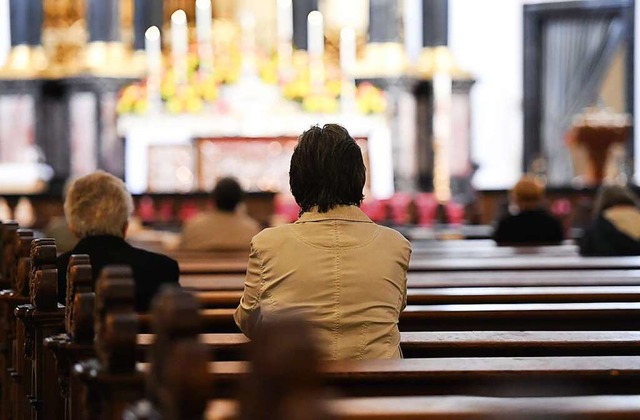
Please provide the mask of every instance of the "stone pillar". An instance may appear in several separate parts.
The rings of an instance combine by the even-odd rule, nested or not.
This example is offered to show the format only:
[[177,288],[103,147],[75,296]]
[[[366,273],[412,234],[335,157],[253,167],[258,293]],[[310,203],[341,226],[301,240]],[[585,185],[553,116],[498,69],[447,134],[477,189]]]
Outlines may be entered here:
[[87,0],[86,5],[86,10],[89,34],[89,43],[100,42],[111,43],[120,41],[120,0]]
[[448,0],[423,0],[423,9],[423,22],[422,26],[423,30],[423,47],[427,47],[448,46]]
[[152,26],[157,26],[162,32],[163,22],[163,0],[135,0],[134,5],[134,29],[135,33],[134,42],[134,50],[144,50],[145,46],[145,33],[148,28]]
[[20,46],[41,46],[41,38],[43,18],[43,0],[10,0],[9,6],[10,8],[10,23],[11,47]]
[[369,43],[376,43],[399,42],[400,38],[399,11],[399,2],[396,0],[370,0],[369,9]]
[[293,5],[293,24],[294,28],[293,41],[295,49],[300,50],[307,50],[307,18],[309,13],[318,9],[318,0],[293,0],[292,7]]

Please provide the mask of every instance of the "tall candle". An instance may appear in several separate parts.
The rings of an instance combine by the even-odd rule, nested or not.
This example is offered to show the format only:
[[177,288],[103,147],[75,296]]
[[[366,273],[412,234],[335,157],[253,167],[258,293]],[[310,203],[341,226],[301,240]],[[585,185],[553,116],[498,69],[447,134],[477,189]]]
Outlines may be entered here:
[[314,11],[308,14],[308,52],[310,56],[315,58],[322,57],[324,53],[324,19],[322,14],[318,11]]
[[313,91],[320,92],[324,89],[325,82],[324,63],[323,57],[324,55],[324,19],[322,14],[318,11],[314,11],[308,14],[308,48],[310,75],[310,79]]
[[405,0],[403,13],[404,27],[404,40],[405,50],[410,63],[415,63],[419,58],[423,45],[423,0]]
[[201,69],[206,72],[212,71],[213,61],[213,55],[211,39],[212,17],[212,11],[211,0],[196,0],[196,27],[198,46],[198,51],[200,58]]
[[278,40],[281,42],[287,42],[291,43],[293,36],[293,7],[292,0],[278,0],[277,5],[277,28]]
[[173,65],[177,83],[182,84],[186,84],[188,80],[188,65],[187,61],[188,47],[188,33],[186,13],[182,10],[178,10],[171,15],[171,30]]
[[153,25],[152,27],[148,28],[145,34],[145,49],[147,60],[148,77],[147,86],[147,97],[149,109],[154,111],[159,109],[161,98],[160,89],[162,70],[161,36],[159,28]]
[[240,18],[240,22],[242,31],[242,73],[244,77],[253,77],[257,74],[256,55],[256,21],[254,16],[249,13],[243,13]]
[[278,0],[277,5],[277,24],[278,46],[278,63],[280,79],[285,79],[287,71],[292,65],[292,55],[293,49],[292,45],[293,39],[293,7],[292,0]]
[[343,28],[340,33],[340,64],[342,76],[341,91],[341,100],[343,111],[349,111],[353,110],[355,103],[355,83],[354,72],[356,61],[356,34],[354,28]]

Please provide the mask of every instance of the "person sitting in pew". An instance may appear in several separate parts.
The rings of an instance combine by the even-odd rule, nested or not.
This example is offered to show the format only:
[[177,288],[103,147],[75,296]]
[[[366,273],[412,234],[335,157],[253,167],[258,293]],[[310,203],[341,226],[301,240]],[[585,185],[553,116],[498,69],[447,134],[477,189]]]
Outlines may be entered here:
[[560,221],[547,212],[542,206],[542,202],[544,195],[544,187],[531,176],[523,176],[511,191],[510,198],[517,209],[517,213],[509,215],[500,220],[494,234],[494,239],[498,245],[547,245],[560,243],[563,239],[563,230]]
[[169,257],[132,247],[124,239],[127,232],[129,218],[133,210],[133,201],[123,182],[112,175],[102,171],[97,171],[74,181],[70,186],[64,204],[64,211],[71,231],[80,239],[77,245],[70,251],[60,255],[57,260],[58,278],[58,301],[64,304],[66,295],[66,273],[70,256],[74,254],[89,254],[94,282],[104,266],[111,265],[128,265],[132,268],[135,284],[135,302],[137,311],[147,311],[152,299],[163,283],[178,284],[179,270],[177,262]]
[[579,244],[580,248],[580,254],[586,256],[623,256],[640,255],[640,200],[633,192],[623,186],[604,186],[599,190],[594,209],[594,221],[585,231],[584,235]]
[[271,314],[284,310],[299,311],[316,326],[317,337],[325,359],[368,359],[401,357],[398,323],[400,314],[406,305],[406,275],[411,252],[410,243],[397,231],[376,224],[360,210],[366,176],[361,150],[345,128],[334,124],[328,124],[323,127],[314,126],[302,134],[292,156],[290,167],[290,185],[293,196],[301,209],[299,219],[294,223],[264,230],[253,238],[243,295],[234,315],[235,322],[249,338],[254,337],[263,320],[268,320]]
[[238,181],[233,178],[227,177],[219,180],[211,193],[216,209],[198,215],[184,224],[180,242],[180,249],[195,251],[249,251],[251,238],[261,230],[260,225],[247,214],[242,204],[244,193]]

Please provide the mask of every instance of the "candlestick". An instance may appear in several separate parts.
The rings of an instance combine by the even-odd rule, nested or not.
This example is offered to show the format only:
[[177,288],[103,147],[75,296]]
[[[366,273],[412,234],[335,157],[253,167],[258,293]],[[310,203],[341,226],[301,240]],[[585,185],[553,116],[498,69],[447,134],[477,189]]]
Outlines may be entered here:
[[213,69],[213,52],[211,38],[212,16],[212,11],[211,0],[196,0],[196,27],[198,46],[198,51],[200,58],[200,69],[201,73],[210,73]]
[[433,131],[434,135],[433,145],[434,151],[434,191],[437,201],[443,204],[448,202],[451,198],[450,173],[450,150],[452,127],[451,111],[452,91],[452,77],[445,72],[437,72],[433,78],[434,104]]
[[343,28],[340,33],[340,63],[342,76],[341,91],[341,102],[343,111],[348,111],[353,109],[355,104],[355,85],[354,70],[356,62],[356,34],[354,28]]
[[322,14],[318,11],[314,11],[308,14],[308,49],[310,72],[310,76],[312,87],[316,90],[323,89],[325,80],[323,55],[324,57],[324,19]]
[[145,33],[145,49],[147,61],[147,70],[148,72],[147,87],[148,110],[159,111],[161,103],[161,89],[162,65],[161,36],[159,28],[155,26],[151,26]]
[[292,65],[292,54],[293,50],[292,46],[293,34],[293,7],[292,0],[278,0],[277,7],[277,22],[278,44],[278,58],[279,74],[281,81],[286,78],[286,74]]
[[171,30],[173,63],[176,81],[179,84],[186,84],[188,80],[188,65],[187,61],[188,47],[188,33],[186,13],[182,10],[178,10],[171,15]]

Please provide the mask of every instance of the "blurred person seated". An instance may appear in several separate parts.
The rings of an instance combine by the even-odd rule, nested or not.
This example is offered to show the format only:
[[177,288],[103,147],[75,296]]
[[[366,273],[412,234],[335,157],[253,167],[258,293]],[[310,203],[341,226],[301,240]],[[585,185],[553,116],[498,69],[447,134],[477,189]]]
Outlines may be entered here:
[[523,176],[510,192],[510,199],[513,205],[518,208],[516,212],[501,219],[494,233],[494,239],[498,245],[548,245],[561,243],[564,238],[562,225],[559,221],[543,208],[542,203],[544,196],[544,187],[531,176]]
[[[63,216],[53,216],[44,228],[43,233],[46,237],[55,239],[58,253],[63,253],[73,249],[78,242],[78,238],[72,233],[68,226],[67,219]],[[63,187],[62,202],[64,201],[70,184],[68,180]]]
[[640,255],[640,200],[633,192],[623,186],[604,186],[599,189],[594,208],[594,219],[592,223],[586,230],[580,242],[580,254],[586,256],[623,256]]
[[89,254],[92,267],[94,281],[106,265],[127,265],[132,268],[135,284],[135,302],[137,311],[147,311],[152,299],[162,284],[168,283],[177,284],[179,277],[179,269],[176,261],[168,257],[132,247],[125,240],[131,214],[133,210],[133,201],[123,182],[114,176],[102,171],[98,171],[77,179],[70,186],[64,204],[65,215],[70,229],[80,240],[72,250],[60,255],[57,260],[58,276],[58,301],[64,304],[66,295],[66,279],[67,267],[70,256],[74,254]]
[[243,203],[244,192],[241,186],[234,178],[227,177],[219,180],[212,192],[212,196],[215,208],[214,210],[201,213],[185,223],[182,232],[179,248],[184,250],[195,251],[249,251],[252,237],[260,232],[261,228],[257,221],[247,215]]
[[398,324],[400,314],[406,305],[406,275],[411,252],[410,244],[398,231],[375,224],[360,208],[366,176],[362,153],[356,142],[342,126],[329,124],[322,127],[314,126],[301,135],[292,157],[289,171],[291,191],[301,210],[299,219],[294,223],[267,229],[253,237],[243,295],[234,315],[235,322],[250,339],[258,335],[262,322],[268,322],[280,311],[295,311],[306,317],[314,327],[318,342],[324,359],[390,359],[402,357]]

